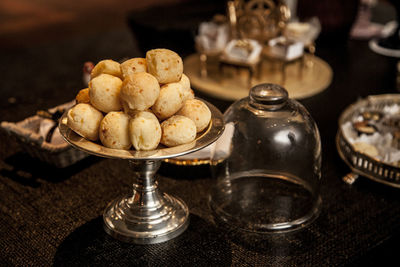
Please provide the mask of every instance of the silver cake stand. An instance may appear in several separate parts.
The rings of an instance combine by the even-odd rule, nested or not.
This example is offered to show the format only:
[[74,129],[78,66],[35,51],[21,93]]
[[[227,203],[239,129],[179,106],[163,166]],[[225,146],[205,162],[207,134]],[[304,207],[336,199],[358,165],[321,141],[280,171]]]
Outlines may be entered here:
[[118,159],[126,159],[133,170],[136,178],[133,187],[133,195],[120,197],[109,203],[103,214],[105,232],[122,241],[140,244],[150,244],[163,242],[172,239],[185,231],[189,223],[189,211],[187,205],[180,199],[161,192],[158,187],[156,179],[156,173],[160,166],[163,159],[181,156],[202,149],[217,140],[224,130],[223,115],[216,107],[204,101],[208,106],[212,115],[211,121],[207,129],[200,133],[193,142],[170,148],[160,146],[155,150],[149,151],[121,150],[108,148],[79,136],[67,126],[67,112],[61,117],[59,124],[60,133],[68,143],[78,149],[97,156]]

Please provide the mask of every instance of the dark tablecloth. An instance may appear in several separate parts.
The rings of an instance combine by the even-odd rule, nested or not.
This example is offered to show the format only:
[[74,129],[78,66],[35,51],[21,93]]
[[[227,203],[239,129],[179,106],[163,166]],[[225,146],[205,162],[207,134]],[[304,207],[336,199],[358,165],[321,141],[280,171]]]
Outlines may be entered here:
[[[91,156],[70,167],[58,169],[30,157],[20,150],[19,146],[0,131],[0,265],[36,266],[57,265],[73,266],[102,265],[125,266],[310,266],[370,265],[387,263],[395,258],[400,228],[400,190],[361,178],[351,187],[340,180],[350,170],[339,157],[335,147],[335,136],[338,128],[337,121],[342,110],[359,98],[372,94],[396,93],[396,61],[373,53],[369,49],[366,42],[351,41],[342,44],[328,44],[318,47],[317,54],[331,65],[334,72],[334,79],[328,89],[320,94],[301,101],[316,121],[321,134],[323,152],[321,193],[323,201],[321,214],[314,223],[298,232],[273,236],[256,236],[221,227],[214,222],[207,204],[207,195],[211,182],[211,176],[207,166],[193,167],[181,167],[164,163],[159,172],[159,185],[161,189],[184,200],[190,208],[190,225],[187,231],[175,239],[164,243],[144,246],[119,242],[108,236],[102,229],[102,212],[108,202],[122,194],[129,194],[133,180],[129,172],[128,163],[124,161],[98,158]],[[81,78],[83,61],[110,58],[118,60],[126,57],[143,56],[129,30],[122,29],[23,48],[0,50],[0,121],[18,121],[34,114],[36,110],[48,108],[70,101],[84,85]],[[224,111],[230,103],[215,99],[197,92],[198,96],[205,98]]]

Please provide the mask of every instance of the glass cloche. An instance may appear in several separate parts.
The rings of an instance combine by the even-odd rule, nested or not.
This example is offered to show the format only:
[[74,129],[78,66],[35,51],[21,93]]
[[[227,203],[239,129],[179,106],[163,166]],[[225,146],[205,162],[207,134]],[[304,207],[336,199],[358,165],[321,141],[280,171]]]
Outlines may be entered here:
[[319,132],[313,119],[304,107],[298,102],[289,98],[286,90],[279,85],[271,84],[261,84],[251,88],[249,96],[233,103],[225,113],[224,118],[226,124],[224,134],[217,142],[212,153],[211,166],[215,182],[210,194],[210,206],[217,220],[224,222],[231,226],[248,231],[265,233],[283,232],[298,229],[306,225],[318,216],[321,204],[321,200],[319,192],[321,173],[321,146]]

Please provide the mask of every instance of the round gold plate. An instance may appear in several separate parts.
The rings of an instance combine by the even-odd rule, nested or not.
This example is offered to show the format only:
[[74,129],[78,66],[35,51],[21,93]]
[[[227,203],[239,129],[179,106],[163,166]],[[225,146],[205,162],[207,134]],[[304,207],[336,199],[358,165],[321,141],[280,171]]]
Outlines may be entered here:
[[216,62],[208,64],[208,73],[207,77],[201,77],[200,72],[200,60],[198,54],[193,54],[184,59],[184,65],[185,73],[189,78],[193,88],[214,97],[225,100],[234,101],[248,96],[249,90],[252,86],[262,83],[274,83],[279,84],[286,88],[291,98],[300,99],[310,97],[323,91],[330,85],[333,76],[333,72],[330,66],[325,61],[318,57],[306,54],[304,59],[305,63],[301,71],[300,62],[289,63],[285,69],[286,77],[282,84],[281,62],[263,61],[261,66],[259,75],[256,74],[251,80],[251,85],[248,81],[249,74],[247,70],[243,70],[227,68],[221,70]]

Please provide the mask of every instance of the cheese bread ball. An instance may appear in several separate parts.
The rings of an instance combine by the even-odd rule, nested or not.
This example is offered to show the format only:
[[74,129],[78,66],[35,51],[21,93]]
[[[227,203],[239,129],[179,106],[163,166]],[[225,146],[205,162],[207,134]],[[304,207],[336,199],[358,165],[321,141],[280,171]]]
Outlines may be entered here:
[[138,150],[152,150],[156,149],[160,141],[161,137],[161,128],[159,122],[157,118],[153,113],[146,111],[141,111],[136,113],[134,117],[129,121],[129,132],[130,140],[137,151]]
[[188,143],[192,141],[196,138],[196,127],[193,121],[186,117],[179,115],[175,115],[161,123],[162,135],[160,142],[166,146],[171,147],[179,145]]
[[101,121],[103,118],[103,114],[99,111],[89,104],[84,103],[80,103],[70,109],[67,114],[67,125],[74,131],[81,136],[90,140],[94,141],[98,140],[99,136],[99,128]]
[[113,111],[120,111],[122,108],[119,97],[122,84],[122,80],[114,76],[107,74],[101,74],[89,82],[89,91],[90,103],[97,109],[106,113]]
[[187,90],[183,90],[183,100],[184,102],[189,99],[194,99],[195,96],[193,90],[191,89]]
[[124,79],[128,76],[134,73],[141,72],[146,72],[147,70],[146,58],[133,58],[128,60],[127,60],[122,63],[120,65],[122,77]]
[[189,99],[184,102],[183,106],[177,113],[177,115],[181,115],[190,118],[194,122],[196,126],[197,132],[200,132],[205,129],[208,125],[211,119],[211,113],[208,107],[205,103],[200,100],[196,99]]
[[120,99],[125,112],[128,113],[133,113],[137,111],[141,111],[149,109],[155,102],[159,95],[160,87],[156,78],[150,74],[145,72],[140,72],[129,75],[123,82],[120,95]]
[[177,82],[181,84],[183,89],[186,90],[187,90],[191,89],[190,85],[190,81],[188,77],[188,76],[183,73],[181,78],[179,82]]
[[184,74],[183,73],[181,79],[178,83],[182,85],[183,93],[183,98],[185,102],[188,99],[193,99],[194,97],[194,93],[190,86],[190,81],[188,77]]
[[173,115],[182,107],[183,103],[183,91],[182,86],[178,83],[171,83],[163,85],[161,88],[159,96],[155,103],[152,107],[154,114],[161,120],[168,118]]
[[181,57],[176,53],[170,50],[166,49],[155,49],[147,51],[146,56],[147,68],[149,73],[155,76],[159,83],[163,84],[167,83],[178,82],[182,79],[181,78],[183,71],[183,63]]
[[76,102],[79,103],[90,103],[89,90],[89,88],[85,88],[85,89],[80,90],[77,95],[76,98]]
[[109,112],[103,119],[100,124],[99,133],[100,140],[103,145],[110,148],[120,149],[124,149],[126,150],[130,148],[131,144],[128,132],[128,126],[130,118],[128,115],[122,112]]
[[118,62],[108,59],[107,60],[103,60],[97,63],[92,70],[90,75],[92,79],[100,75],[101,74],[109,74],[120,78],[122,77],[121,72],[120,64]]

